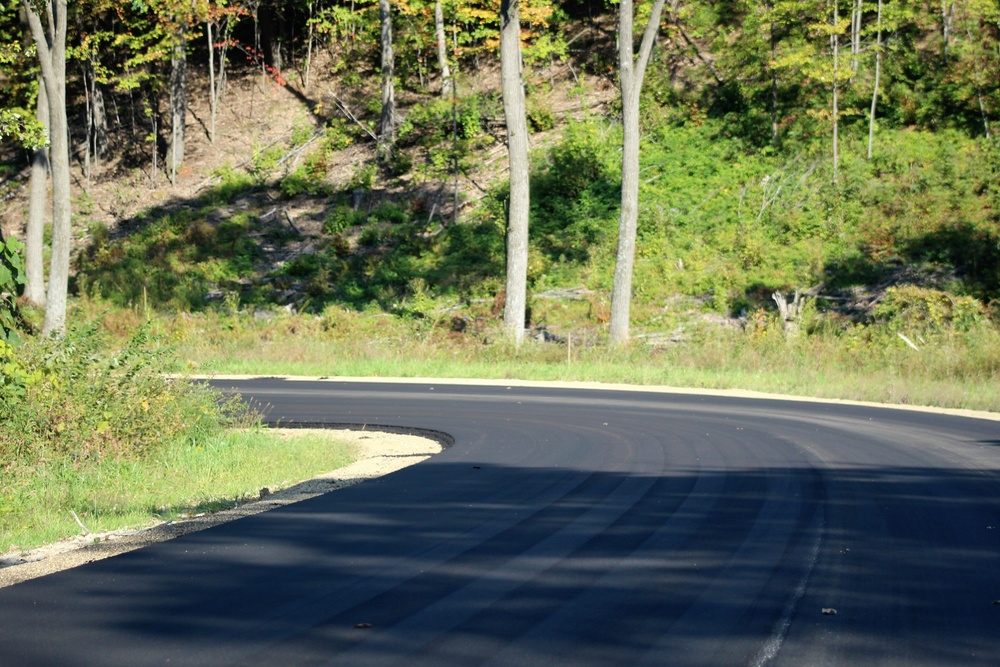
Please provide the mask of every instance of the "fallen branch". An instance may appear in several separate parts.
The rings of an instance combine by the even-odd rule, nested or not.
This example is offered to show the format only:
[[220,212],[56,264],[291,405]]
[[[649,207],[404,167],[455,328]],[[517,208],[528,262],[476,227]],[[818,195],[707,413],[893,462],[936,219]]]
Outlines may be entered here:
[[896,334],[910,347],[915,351],[920,352],[920,349],[906,336],[903,333],[899,332]]
[[85,535],[89,535],[91,531],[84,525],[74,510],[70,510],[70,512],[76,522],[83,531]]
[[351,112],[343,101],[333,93],[328,93],[334,101],[339,110],[374,140],[378,146],[386,151],[389,156],[394,155],[391,146],[385,144]]
[[292,230],[293,230],[298,234],[302,234],[301,230],[296,226],[292,217],[287,208],[283,210],[283,212],[288,223]]

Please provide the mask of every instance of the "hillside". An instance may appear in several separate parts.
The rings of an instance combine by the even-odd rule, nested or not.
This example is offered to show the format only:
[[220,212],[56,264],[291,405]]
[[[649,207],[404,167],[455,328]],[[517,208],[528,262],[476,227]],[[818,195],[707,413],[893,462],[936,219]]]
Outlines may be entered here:
[[[809,331],[844,331],[855,325],[966,327],[995,317],[1000,287],[1000,162],[993,140],[976,135],[974,112],[931,96],[907,112],[907,94],[935,83],[925,64],[899,57],[869,160],[865,154],[869,127],[863,105],[871,78],[872,32],[861,33],[869,52],[858,50],[851,80],[843,82],[839,160],[831,162],[827,82],[806,67],[767,81],[747,70],[761,44],[734,52],[730,39],[753,29],[753,13],[725,16],[707,2],[668,19],[644,89],[641,201],[633,318],[640,338],[670,341],[691,317],[746,328],[757,318],[776,318],[775,292],[808,294]],[[162,171],[162,144],[153,170],[153,143],[128,142],[124,133],[102,164],[75,162],[76,293],[120,306],[192,311],[211,308],[321,312],[329,306],[423,316],[438,308],[456,308],[455,319],[489,325],[502,282],[504,213],[504,131],[497,73],[487,48],[459,69],[457,98],[441,99],[422,70],[404,69],[397,92],[399,140],[393,158],[379,161],[371,133],[379,111],[377,73],[368,51],[351,60],[330,48],[314,58],[308,90],[300,67],[269,75],[251,63],[233,64],[218,116],[216,142],[208,142],[208,83],[203,55],[191,54],[187,155],[173,185]],[[605,323],[616,232],[620,133],[614,82],[613,16],[601,13],[553,25],[552,34],[564,50],[525,67],[534,156],[530,282],[533,325],[558,331],[580,330],[597,340]],[[5,230],[17,232],[23,219],[25,190],[12,189],[3,210]],[[790,21],[782,45],[801,59],[812,37]],[[912,41],[913,54],[935,58],[941,47]],[[908,28],[911,37],[934,28],[917,14]],[[981,106],[993,91],[979,87]]]

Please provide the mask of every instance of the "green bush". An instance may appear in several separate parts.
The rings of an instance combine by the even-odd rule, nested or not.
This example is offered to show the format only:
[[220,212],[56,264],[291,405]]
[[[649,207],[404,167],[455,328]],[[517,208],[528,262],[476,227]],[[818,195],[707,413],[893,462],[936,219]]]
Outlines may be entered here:
[[205,306],[207,294],[214,290],[236,290],[251,273],[255,262],[262,254],[257,240],[249,234],[255,219],[242,211],[216,222],[198,212],[183,209],[169,213],[161,213],[140,230],[121,240],[95,240],[78,258],[77,284],[82,293],[105,299],[116,305],[128,307],[146,303],[155,307],[172,306],[184,309],[197,309]]
[[20,254],[24,247],[20,242],[13,238],[5,241],[0,236],[0,343],[18,339],[16,331],[18,320],[17,306],[15,300],[20,289],[25,283],[25,276],[23,262]]
[[544,163],[534,171],[532,182],[532,207],[530,231],[533,243],[548,259],[578,261],[588,259],[591,246],[607,240],[616,228],[618,207],[620,203],[620,178],[615,169],[615,148],[610,142],[604,141],[598,126],[591,124],[571,124],[560,142],[553,147]]
[[30,467],[55,456],[76,461],[134,457],[154,451],[160,444],[222,427],[245,414],[232,400],[224,400],[204,386],[168,378],[165,372],[170,362],[170,351],[142,325],[122,347],[111,347],[106,335],[96,324],[69,329],[64,338],[33,339],[15,348],[0,342],[0,420],[5,424],[0,434],[0,468]]
[[289,199],[302,194],[313,196],[321,194],[327,189],[323,179],[326,173],[309,162],[299,166],[290,174],[284,177],[279,184],[279,188],[285,198]]
[[202,197],[202,201],[207,205],[213,205],[228,204],[237,196],[255,187],[256,183],[252,176],[244,172],[235,170],[228,166],[224,166],[214,171],[212,175],[218,179],[219,183],[210,189]]
[[283,145],[278,144],[266,147],[262,149],[254,149],[254,154],[249,169],[250,174],[259,182],[266,180],[277,166],[279,161],[286,154],[287,150]]
[[893,331],[909,330],[934,332],[949,328],[967,332],[987,320],[985,309],[980,302],[970,296],[955,296],[940,290],[909,285],[887,288],[885,295],[875,308],[873,314],[876,320]]
[[327,214],[324,223],[324,232],[331,235],[338,234],[343,231],[362,222],[364,215],[345,204],[340,204],[334,206]]

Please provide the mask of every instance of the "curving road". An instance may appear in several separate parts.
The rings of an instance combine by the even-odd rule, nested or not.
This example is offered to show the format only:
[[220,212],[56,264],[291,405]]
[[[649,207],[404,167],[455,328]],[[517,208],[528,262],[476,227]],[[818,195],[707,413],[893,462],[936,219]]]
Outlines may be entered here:
[[1000,422],[872,407],[657,393],[523,387],[285,381],[268,380],[217,382],[263,404],[272,419],[410,427],[447,433],[455,444],[429,461],[371,482],[0,591],[0,665],[366,665],[1000,665]]

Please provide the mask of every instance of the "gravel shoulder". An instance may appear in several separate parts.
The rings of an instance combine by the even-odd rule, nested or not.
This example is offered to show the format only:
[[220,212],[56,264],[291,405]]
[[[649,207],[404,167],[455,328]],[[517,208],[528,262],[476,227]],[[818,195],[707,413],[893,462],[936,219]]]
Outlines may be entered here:
[[[442,450],[442,444],[429,438],[409,434],[375,431],[339,430],[323,430],[324,435],[353,444],[358,458],[349,465],[281,490],[261,489],[258,500],[246,503],[232,509],[175,520],[140,529],[81,535],[21,553],[0,554],[0,588],[119,554],[299,501],[385,475],[424,460]],[[283,435],[288,438],[320,429],[285,429]]]

